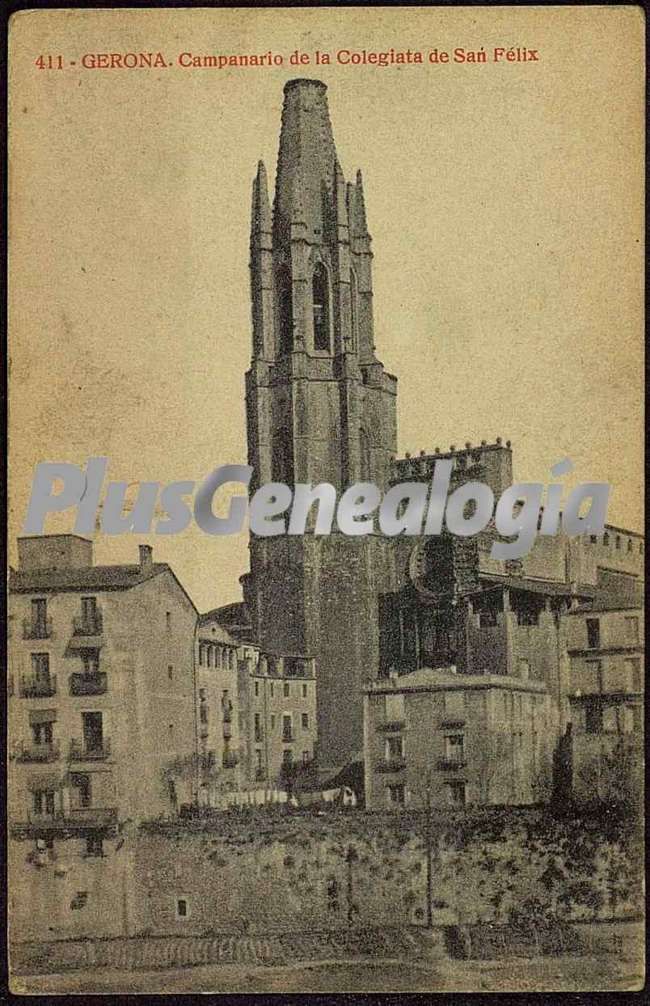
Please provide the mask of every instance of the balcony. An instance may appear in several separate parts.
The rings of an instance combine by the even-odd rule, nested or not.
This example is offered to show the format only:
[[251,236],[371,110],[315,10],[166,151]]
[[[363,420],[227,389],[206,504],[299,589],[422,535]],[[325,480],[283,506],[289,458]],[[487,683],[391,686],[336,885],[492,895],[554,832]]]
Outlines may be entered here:
[[236,767],[239,762],[239,756],[236,752],[224,750],[222,758],[222,764],[224,768],[228,769]]
[[107,674],[104,672],[74,672],[69,678],[70,695],[76,696],[101,695],[107,693]]
[[53,741],[49,743],[41,743],[23,744],[17,756],[17,761],[22,762],[35,762],[39,763],[56,761],[60,756],[60,745],[58,741]]
[[378,732],[399,731],[405,729],[405,720],[402,719],[398,720],[382,720],[376,724],[376,729]]
[[109,738],[105,738],[100,742],[92,745],[84,741],[76,740],[71,740],[69,757],[70,761],[80,762],[97,761],[102,761],[109,758],[111,751],[111,744]]
[[113,827],[117,824],[118,812],[116,807],[86,807],[82,808],[72,808],[64,812],[59,810],[53,813],[38,813],[32,810],[28,811],[28,825],[33,828],[44,829],[80,829]]
[[23,620],[23,639],[28,640],[35,640],[52,638],[52,618],[41,619],[36,621],[27,618]]
[[77,616],[73,617],[73,636],[93,637],[102,635],[103,629],[103,620],[101,612],[97,611],[93,616]]
[[406,761],[404,757],[392,757],[376,763],[376,771],[383,773],[390,773],[403,771],[406,767]]
[[26,698],[53,697],[57,692],[57,684],[56,675],[48,675],[40,676],[22,676],[20,683],[20,696]]
[[292,730],[282,730],[282,743],[292,743],[294,740],[294,735]]
[[452,771],[464,769],[467,763],[464,760],[457,758],[450,759],[447,758],[443,759],[439,759],[436,767],[438,771]]

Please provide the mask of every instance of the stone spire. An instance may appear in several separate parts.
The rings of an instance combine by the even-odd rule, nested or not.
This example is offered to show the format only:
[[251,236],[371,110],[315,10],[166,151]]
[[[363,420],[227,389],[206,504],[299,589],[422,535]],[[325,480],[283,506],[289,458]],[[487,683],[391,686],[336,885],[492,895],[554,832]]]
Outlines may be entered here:
[[[298,211],[306,227],[308,241],[318,241],[323,239],[328,223],[324,215],[324,189],[330,200],[333,193],[335,168],[337,157],[328,109],[325,84],[317,80],[297,79],[286,82],[285,87],[274,208],[274,230],[278,237],[288,233],[288,227]],[[295,205],[296,193],[300,194],[300,210]]]

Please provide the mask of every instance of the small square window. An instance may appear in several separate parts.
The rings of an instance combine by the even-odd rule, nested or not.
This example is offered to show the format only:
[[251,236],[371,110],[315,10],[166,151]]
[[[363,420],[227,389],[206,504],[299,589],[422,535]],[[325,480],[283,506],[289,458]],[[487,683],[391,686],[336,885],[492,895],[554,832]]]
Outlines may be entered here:
[[185,920],[189,918],[190,912],[190,908],[189,899],[186,897],[181,897],[176,899],[176,918],[179,920]]
[[101,836],[96,836],[92,835],[87,837],[86,842],[86,857],[101,857],[104,855],[103,846],[103,840]]

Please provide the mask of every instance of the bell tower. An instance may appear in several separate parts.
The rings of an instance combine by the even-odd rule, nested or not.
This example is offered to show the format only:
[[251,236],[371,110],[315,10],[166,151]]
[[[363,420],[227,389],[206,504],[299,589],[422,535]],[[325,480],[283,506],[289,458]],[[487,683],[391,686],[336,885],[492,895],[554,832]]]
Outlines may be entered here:
[[[249,463],[254,469],[251,490],[267,482],[332,483],[339,493],[355,481],[374,481],[382,490],[389,483],[391,460],[396,454],[396,380],[376,357],[373,334],[371,252],[361,172],[353,183],[346,183],[337,156],[327,103],[325,83],[300,78],[285,85],[274,203],[271,211],[265,166],[260,162],[253,184],[250,259],[252,314],[252,363],[245,380]],[[348,538],[333,531],[332,536],[250,537],[251,572],[243,582],[257,640],[268,650],[309,653],[317,658],[320,762],[325,767],[337,766],[362,748],[362,682],[373,675],[378,662],[377,593],[385,579],[387,541],[379,538]]]

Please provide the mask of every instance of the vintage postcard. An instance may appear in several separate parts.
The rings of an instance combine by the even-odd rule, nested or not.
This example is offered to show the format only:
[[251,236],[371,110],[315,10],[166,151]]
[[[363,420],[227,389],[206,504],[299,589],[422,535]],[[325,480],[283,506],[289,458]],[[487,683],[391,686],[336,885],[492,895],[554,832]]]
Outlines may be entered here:
[[8,821],[10,982],[13,993],[587,992],[641,989],[645,983],[643,842],[644,702],[643,374],[644,20],[640,7],[618,6],[38,9],[12,15],[9,42],[9,322]]

